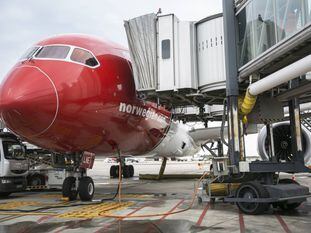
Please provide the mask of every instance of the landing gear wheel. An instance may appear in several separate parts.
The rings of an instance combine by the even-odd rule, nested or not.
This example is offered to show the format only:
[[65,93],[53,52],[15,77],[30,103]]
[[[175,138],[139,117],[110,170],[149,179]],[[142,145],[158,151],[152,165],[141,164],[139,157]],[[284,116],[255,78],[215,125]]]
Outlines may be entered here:
[[110,167],[110,176],[113,178],[118,178],[119,174],[119,166],[118,165],[114,165]]
[[94,195],[95,188],[94,183],[91,177],[85,176],[87,177],[84,177],[80,178],[79,183],[79,187],[78,192],[79,190],[79,196],[82,201],[91,201]]
[[133,165],[129,165],[129,169],[130,177],[133,177],[134,175],[134,166]]
[[119,177],[118,176],[118,166],[114,165],[110,167],[110,177],[115,178]]
[[[287,211],[293,210],[297,208],[301,205],[302,202],[286,203],[288,202],[281,202],[277,203],[277,206],[282,209],[282,210]],[[299,185],[299,183],[291,179],[283,179],[279,181],[279,184],[295,184]]]
[[[256,198],[268,198],[269,194],[266,189],[262,185],[257,182],[248,182],[246,183],[242,183],[238,189],[236,193],[236,197],[239,198],[245,198],[249,199]],[[269,209],[270,205],[269,203],[261,203],[237,202],[236,204],[241,211],[246,214],[250,214],[255,215],[260,214]]]
[[130,176],[130,169],[128,165],[125,165],[122,170],[123,177],[125,178],[129,178]]
[[70,201],[76,200],[77,198],[76,177],[66,177],[63,183],[62,189],[62,193],[63,197],[68,197]]

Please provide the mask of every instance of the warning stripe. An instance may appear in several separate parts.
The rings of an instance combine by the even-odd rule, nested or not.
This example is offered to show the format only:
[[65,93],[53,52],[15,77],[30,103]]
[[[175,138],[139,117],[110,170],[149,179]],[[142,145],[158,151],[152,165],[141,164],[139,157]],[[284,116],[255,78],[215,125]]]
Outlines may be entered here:
[[196,224],[196,226],[200,226],[201,225],[205,215],[206,215],[206,213],[210,206],[210,204],[208,203],[201,214]]
[[49,187],[45,185],[38,185],[36,186],[27,186],[26,188],[31,190],[42,189],[46,189]]

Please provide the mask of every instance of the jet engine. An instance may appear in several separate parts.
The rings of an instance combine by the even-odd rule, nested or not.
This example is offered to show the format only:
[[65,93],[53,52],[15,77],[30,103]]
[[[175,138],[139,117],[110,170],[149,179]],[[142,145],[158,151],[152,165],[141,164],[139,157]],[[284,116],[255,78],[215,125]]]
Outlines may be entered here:
[[[273,129],[274,147],[275,154],[277,161],[292,161],[293,159],[291,139],[292,141],[289,122],[279,122],[281,123],[276,123],[272,125]],[[301,126],[302,130],[302,142],[304,160],[307,167],[311,165],[311,135],[309,131],[303,126]],[[258,141],[258,153],[264,161],[269,159],[268,153],[269,143],[267,137],[267,128],[263,127],[259,133],[257,143]]]

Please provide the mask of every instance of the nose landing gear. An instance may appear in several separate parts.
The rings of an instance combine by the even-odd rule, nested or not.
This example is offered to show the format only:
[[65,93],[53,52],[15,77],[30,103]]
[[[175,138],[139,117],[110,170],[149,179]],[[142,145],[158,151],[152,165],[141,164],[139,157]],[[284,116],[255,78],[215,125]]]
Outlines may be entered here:
[[[63,197],[71,201],[76,200],[78,195],[79,195],[81,201],[91,201],[93,198],[95,190],[93,179],[87,175],[87,169],[92,169],[95,157],[95,154],[84,152],[85,153],[80,153],[64,155],[55,158],[54,160],[60,160],[60,164],[62,168],[66,169],[66,175],[70,175],[64,179],[62,187],[62,191]],[[59,164],[55,164],[59,166]]]
[[67,197],[70,201],[76,200],[78,195],[78,193],[81,200],[82,201],[91,201],[94,195],[95,189],[94,183],[91,177],[87,176],[82,177],[77,180],[75,177],[71,176],[65,179],[63,183],[62,191],[63,197]]

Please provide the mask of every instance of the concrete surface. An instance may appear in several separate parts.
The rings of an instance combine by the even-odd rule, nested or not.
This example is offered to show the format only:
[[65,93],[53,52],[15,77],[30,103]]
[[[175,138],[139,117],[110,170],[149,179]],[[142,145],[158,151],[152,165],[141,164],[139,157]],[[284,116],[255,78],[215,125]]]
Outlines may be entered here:
[[[227,203],[217,202],[213,205],[206,203],[200,204],[195,200],[193,208],[187,211],[172,215],[165,215],[156,217],[134,218],[121,218],[117,219],[103,216],[107,215],[114,215],[129,216],[173,212],[185,209],[189,206],[196,181],[190,180],[140,181],[137,177],[139,173],[157,173],[160,167],[161,162],[143,162],[135,165],[135,177],[130,179],[124,179],[122,186],[123,199],[120,206],[117,201],[107,201],[101,204],[70,207],[65,206],[79,204],[80,202],[67,203],[62,201],[60,191],[27,192],[12,194],[8,199],[0,199],[0,208],[14,210],[10,212],[0,212],[0,232],[19,233],[54,232],[110,232],[143,233],[164,232],[168,233],[201,232],[310,232],[311,224],[311,203],[310,199],[299,207],[296,211],[286,212],[276,209],[272,209],[260,216],[252,216],[241,214],[236,206]],[[94,169],[88,173],[94,178],[96,189],[95,201],[104,198],[109,198],[117,189],[117,180],[108,177],[111,164],[100,161],[96,161]],[[198,162],[169,162],[165,173],[175,174],[180,173],[202,173],[204,169],[208,169],[209,164],[198,166]],[[300,174],[295,176],[297,181],[311,188],[311,174]],[[63,206],[62,208],[34,211],[36,212],[18,213],[15,209],[31,210],[43,207],[58,205]],[[283,173],[281,177],[292,177]]]

